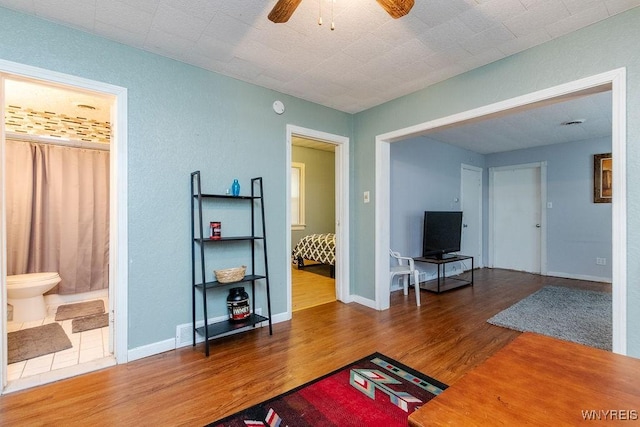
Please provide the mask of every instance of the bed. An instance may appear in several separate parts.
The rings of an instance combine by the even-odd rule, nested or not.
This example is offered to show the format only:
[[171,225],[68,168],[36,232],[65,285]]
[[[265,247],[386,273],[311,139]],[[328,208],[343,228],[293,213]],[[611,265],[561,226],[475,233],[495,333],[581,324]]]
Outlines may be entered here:
[[334,277],[335,261],[335,233],[327,233],[325,234],[313,234],[305,236],[301,239],[295,247],[292,253],[293,259],[299,269],[304,268],[304,259],[331,266],[331,277]]

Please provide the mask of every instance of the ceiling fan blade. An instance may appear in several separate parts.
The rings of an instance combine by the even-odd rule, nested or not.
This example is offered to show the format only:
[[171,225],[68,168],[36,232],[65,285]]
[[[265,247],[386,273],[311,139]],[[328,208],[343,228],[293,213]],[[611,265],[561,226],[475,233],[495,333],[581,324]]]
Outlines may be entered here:
[[395,19],[399,18],[408,14],[411,9],[414,5],[414,0],[376,0],[385,10],[391,17]]
[[275,23],[283,23],[288,21],[302,0],[278,0],[278,1],[269,14],[268,19]]

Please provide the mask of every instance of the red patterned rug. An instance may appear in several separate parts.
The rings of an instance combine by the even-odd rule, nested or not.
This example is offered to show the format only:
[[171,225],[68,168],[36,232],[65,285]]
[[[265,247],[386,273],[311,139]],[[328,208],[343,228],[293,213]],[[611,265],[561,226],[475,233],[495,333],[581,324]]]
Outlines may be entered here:
[[379,353],[375,353],[369,356],[288,392],[210,424],[208,426],[223,427],[268,426],[272,427],[337,426],[361,426],[376,427],[407,426],[408,415],[441,392],[448,386]]

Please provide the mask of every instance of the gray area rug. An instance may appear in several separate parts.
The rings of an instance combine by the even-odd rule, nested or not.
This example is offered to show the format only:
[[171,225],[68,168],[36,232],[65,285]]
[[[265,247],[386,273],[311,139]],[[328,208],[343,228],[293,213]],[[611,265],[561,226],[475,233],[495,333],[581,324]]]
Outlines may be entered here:
[[94,300],[80,303],[68,304],[59,306],[56,313],[55,320],[58,321],[101,314],[105,312],[105,309],[103,300]]
[[107,327],[109,319],[108,313],[100,314],[78,318],[72,320],[72,333],[77,333],[98,328]]
[[529,331],[611,351],[612,343],[612,301],[610,293],[592,291],[562,287],[546,286],[487,320],[490,324],[520,331]]
[[14,363],[67,349],[72,347],[71,342],[61,326],[57,322],[13,332],[7,333],[8,355],[8,364]]

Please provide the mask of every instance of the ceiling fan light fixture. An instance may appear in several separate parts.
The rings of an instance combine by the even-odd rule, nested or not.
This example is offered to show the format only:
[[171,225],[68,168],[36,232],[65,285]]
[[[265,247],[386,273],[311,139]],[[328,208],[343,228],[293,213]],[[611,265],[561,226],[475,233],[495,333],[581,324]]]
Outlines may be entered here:
[[[335,0],[330,0],[331,2],[331,24],[330,28],[333,32],[335,29],[334,14],[334,10],[333,6],[335,2]],[[322,4],[323,0],[318,0],[319,8],[318,24],[320,27],[323,23],[322,14]]]
[[[287,22],[301,2],[303,0],[278,0],[277,2],[268,15],[268,19],[275,23],[283,23]],[[376,0],[379,4],[392,18],[396,19],[408,14],[414,5],[414,0]],[[331,29],[335,30],[335,25],[333,21],[333,4],[337,0],[329,0],[332,4],[332,22]],[[320,10],[318,24],[322,26],[321,12],[321,8]],[[323,0],[319,0],[320,4]]]
[[334,31],[335,29],[334,16],[334,6],[335,0],[331,0],[331,31]]
[[408,14],[414,5],[414,0],[376,0],[385,10],[392,18],[397,19],[404,16]]
[[302,0],[279,0],[270,12],[268,16],[268,19],[275,23],[283,23],[288,21],[298,7]]

